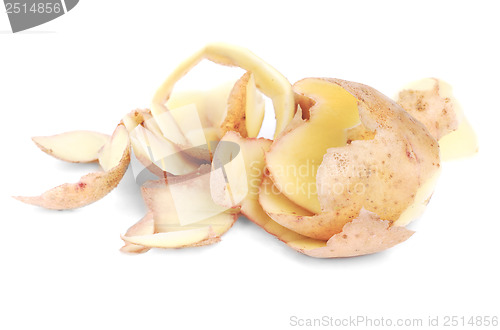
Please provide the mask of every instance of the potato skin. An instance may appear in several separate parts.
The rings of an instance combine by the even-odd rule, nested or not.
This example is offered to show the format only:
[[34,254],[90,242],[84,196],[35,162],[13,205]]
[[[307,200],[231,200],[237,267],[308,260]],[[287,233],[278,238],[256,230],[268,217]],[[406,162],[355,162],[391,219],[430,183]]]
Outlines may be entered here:
[[101,199],[114,189],[119,183],[123,177],[127,169],[130,162],[130,142],[124,126],[119,123],[110,141],[116,136],[120,136],[126,139],[126,143],[123,147],[123,152],[118,164],[108,170],[90,173],[80,178],[79,182],[75,183],[67,183],[60,185],[45,192],[39,196],[15,196],[13,197],[25,203],[34,205],[49,209],[60,210],[74,209],[88,205]]
[[425,125],[434,138],[439,141],[444,136],[458,129],[460,124],[463,119],[463,114],[458,102],[453,96],[451,90],[451,86],[445,82],[436,78],[427,78],[413,83],[413,87],[405,89],[399,92],[397,99],[397,103],[401,105],[404,109],[416,119]]

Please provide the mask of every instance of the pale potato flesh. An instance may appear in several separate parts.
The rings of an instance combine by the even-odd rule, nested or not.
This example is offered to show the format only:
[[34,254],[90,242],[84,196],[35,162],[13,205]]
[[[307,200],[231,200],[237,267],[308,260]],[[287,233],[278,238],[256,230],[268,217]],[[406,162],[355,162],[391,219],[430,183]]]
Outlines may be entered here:
[[343,146],[347,142],[346,129],[359,124],[359,118],[356,99],[339,86],[322,80],[304,80],[294,85],[295,92],[310,98],[316,103],[309,109],[310,118],[289,132],[284,134],[277,139],[270,150],[266,155],[267,166],[275,184],[285,196],[302,207],[314,213],[321,213],[321,208],[317,195],[316,174],[325,154],[329,148]]
[[441,159],[444,161],[454,160],[475,155],[479,151],[478,139],[476,133],[467,119],[463,118],[460,124],[456,130],[444,136],[439,140],[439,144],[441,153]]

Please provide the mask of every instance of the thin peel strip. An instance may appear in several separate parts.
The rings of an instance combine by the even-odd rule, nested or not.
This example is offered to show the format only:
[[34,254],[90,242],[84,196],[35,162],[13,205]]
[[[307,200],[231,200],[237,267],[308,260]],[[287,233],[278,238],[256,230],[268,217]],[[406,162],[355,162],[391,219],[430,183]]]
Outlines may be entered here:
[[[146,235],[150,235],[154,234],[154,221],[152,212],[148,212],[141,220],[129,228],[123,236],[126,237],[130,237]],[[148,252],[150,248],[145,246],[132,243],[125,241],[124,246],[119,251],[130,253],[143,253]]]
[[[130,161],[130,145],[127,132],[124,126],[120,124],[116,129],[108,144],[104,147],[103,152],[109,153],[109,159],[103,161],[105,167],[115,165],[104,172],[94,172],[81,177],[80,181],[76,183],[66,183],[51,189],[38,196],[29,197],[21,196],[15,196],[14,198],[26,203],[50,209],[62,210],[78,208],[92,203],[100,199],[106,195],[117,186],[124,174]],[[121,157],[116,165],[115,155],[121,152]]]

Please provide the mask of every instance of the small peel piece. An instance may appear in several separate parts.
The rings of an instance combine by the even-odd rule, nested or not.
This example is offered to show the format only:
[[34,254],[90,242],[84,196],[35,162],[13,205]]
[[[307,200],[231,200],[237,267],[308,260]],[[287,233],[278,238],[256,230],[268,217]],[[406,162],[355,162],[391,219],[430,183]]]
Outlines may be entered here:
[[461,107],[458,101],[453,95],[451,85],[437,78],[425,78],[409,84],[402,90],[398,93],[397,102],[410,114],[425,125],[434,138],[439,141],[441,153],[441,159],[445,161],[474,155],[478,150],[478,144],[477,137],[472,127],[465,116]]
[[51,189],[39,196],[33,197],[15,196],[14,198],[26,203],[43,207],[49,209],[61,210],[78,208],[92,203],[100,199],[106,195],[117,186],[124,175],[130,161],[130,144],[126,128],[121,123],[117,127],[108,143],[104,146],[99,159],[100,165],[105,171],[91,173],[81,177],[80,181],[76,183],[66,183]]
[[99,154],[103,146],[109,141],[110,137],[109,135],[91,131],[78,130],[50,136],[38,136],[32,138],[33,142],[44,152],[58,159],[69,162],[82,163],[94,162],[98,160]]

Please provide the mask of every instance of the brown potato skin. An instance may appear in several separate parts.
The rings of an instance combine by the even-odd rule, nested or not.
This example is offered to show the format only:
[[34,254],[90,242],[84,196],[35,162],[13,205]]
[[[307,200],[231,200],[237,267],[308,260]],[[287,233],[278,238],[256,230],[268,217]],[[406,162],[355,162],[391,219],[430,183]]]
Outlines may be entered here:
[[420,90],[414,89],[405,89],[399,92],[397,102],[411,115],[425,125],[434,138],[439,141],[444,136],[459,128],[461,110],[457,101],[451,96],[442,91],[442,84],[447,84],[435,78],[428,78],[434,81],[434,86],[429,89]]
[[246,126],[246,87],[251,76],[251,72],[246,72],[235,84],[232,89],[228,99],[227,110],[227,114],[221,126],[222,134],[224,134],[230,131],[238,132],[244,138],[248,137]]

